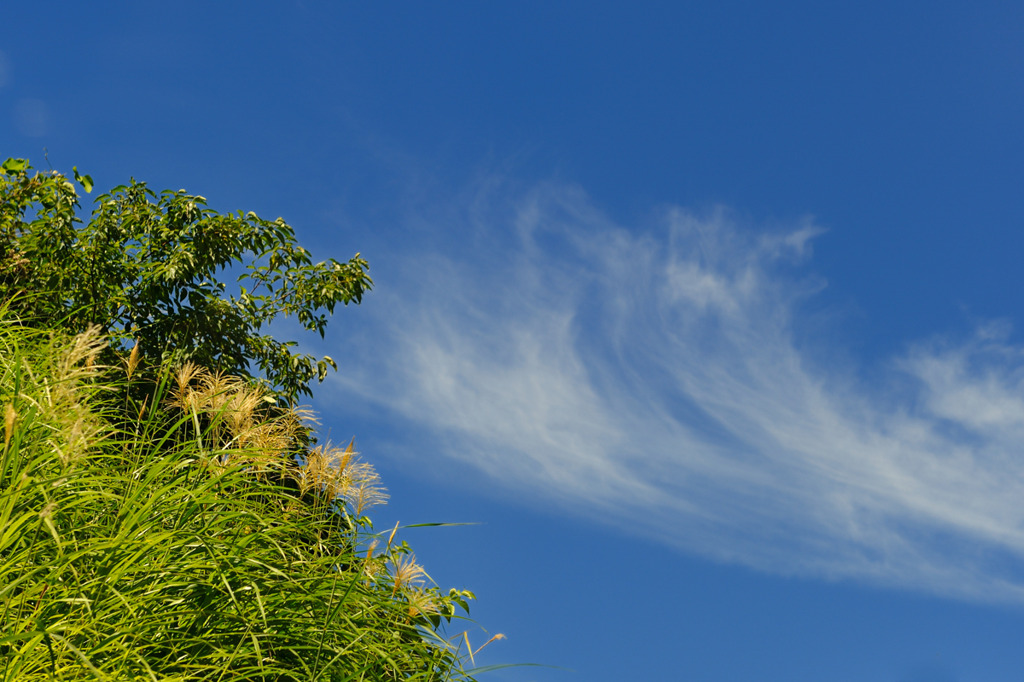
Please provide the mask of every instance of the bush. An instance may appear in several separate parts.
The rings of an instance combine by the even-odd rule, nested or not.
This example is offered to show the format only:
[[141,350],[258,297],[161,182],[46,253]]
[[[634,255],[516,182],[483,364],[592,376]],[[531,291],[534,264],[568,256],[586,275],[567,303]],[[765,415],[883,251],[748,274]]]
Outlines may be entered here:
[[[204,199],[181,191],[156,194],[135,180],[99,197],[89,223],[79,220],[76,185],[59,173],[34,173],[26,161],[11,159],[0,166],[0,409],[3,415],[3,447],[0,453],[0,680],[470,680],[464,664],[475,653],[450,644],[442,634],[460,611],[468,615],[469,591],[442,591],[431,583],[396,530],[377,535],[365,510],[387,498],[373,468],[348,447],[315,446],[308,415],[294,405],[335,362],[293,352],[295,345],[262,332],[279,315],[294,315],[305,328],[322,334],[336,303],[358,302],[371,284],[362,258],[314,264],[284,220],[265,221],[251,213],[222,216],[206,208]],[[88,193],[93,181],[75,170],[74,178]],[[241,273],[233,284],[221,280],[230,271]]]
[[[348,448],[317,447],[297,461],[293,447],[302,416],[294,411],[260,418],[261,391],[244,382],[189,365],[164,373],[153,402],[123,404],[119,410],[135,415],[132,431],[114,425],[104,393],[130,394],[104,380],[97,360],[107,341],[93,329],[70,339],[29,330],[6,320],[0,321],[0,403],[4,416],[0,485],[0,670],[3,680],[63,679],[412,680],[466,679],[458,653],[438,633],[472,594],[429,587],[406,544],[375,536],[363,512],[384,497],[374,470]],[[130,365],[120,380],[132,381]]]

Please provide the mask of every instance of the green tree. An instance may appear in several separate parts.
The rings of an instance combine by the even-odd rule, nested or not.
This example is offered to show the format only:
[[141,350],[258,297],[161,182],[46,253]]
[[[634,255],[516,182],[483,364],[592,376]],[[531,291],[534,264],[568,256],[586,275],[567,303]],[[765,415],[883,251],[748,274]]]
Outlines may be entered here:
[[[358,303],[372,284],[366,261],[357,254],[345,263],[332,259],[314,264],[309,253],[297,243],[293,229],[283,219],[265,220],[253,213],[221,214],[207,207],[205,198],[180,191],[155,192],[134,180],[97,197],[89,221],[79,218],[80,199],[74,182],[58,172],[35,172],[25,159],[8,159],[0,168],[0,289],[22,319],[39,326],[56,325],[77,334],[95,324],[111,337],[115,349],[125,350],[136,343],[153,365],[190,360],[213,370],[264,380],[280,400],[293,404],[300,395],[309,395],[312,379],[324,380],[329,367],[337,369],[334,359],[297,353],[295,341],[278,341],[265,330],[278,316],[292,316],[306,329],[323,335],[337,304]],[[88,193],[92,190],[92,179],[74,170],[75,181]]]

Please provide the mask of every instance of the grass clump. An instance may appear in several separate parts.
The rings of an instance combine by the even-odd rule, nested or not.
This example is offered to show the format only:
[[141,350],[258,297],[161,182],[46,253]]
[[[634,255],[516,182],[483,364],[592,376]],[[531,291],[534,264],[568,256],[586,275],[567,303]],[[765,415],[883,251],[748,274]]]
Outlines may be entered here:
[[140,388],[137,351],[114,368],[99,362],[109,343],[94,328],[73,337],[26,327],[0,313],[0,412],[4,416],[0,459],[0,680],[450,680],[469,679],[460,650],[442,634],[473,594],[434,586],[396,534],[374,535],[366,510],[386,497],[375,470],[348,447],[310,446],[304,413],[282,407],[249,381],[210,372],[194,364],[152,369]]

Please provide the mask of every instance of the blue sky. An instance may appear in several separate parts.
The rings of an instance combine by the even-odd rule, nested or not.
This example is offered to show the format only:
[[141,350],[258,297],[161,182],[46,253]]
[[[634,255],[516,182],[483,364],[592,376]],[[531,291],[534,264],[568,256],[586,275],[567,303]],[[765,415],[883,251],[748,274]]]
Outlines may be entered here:
[[342,367],[313,401],[327,433],[339,441],[352,437],[380,470],[393,498],[376,523],[464,521],[480,525],[408,531],[407,538],[437,583],[475,589],[478,625],[508,637],[482,651],[479,663],[536,662],[556,667],[510,669],[484,680],[732,680],[945,682],[1019,680],[1024,606],[1024,301],[1018,266],[1024,243],[1024,6],[1012,2],[758,3],[354,3],[308,2],[9,4],[0,51],[0,154],[91,173],[102,189],[133,177],[205,195],[215,208],[284,216],[319,258],[366,255],[377,287],[360,308],[338,313],[323,347]]

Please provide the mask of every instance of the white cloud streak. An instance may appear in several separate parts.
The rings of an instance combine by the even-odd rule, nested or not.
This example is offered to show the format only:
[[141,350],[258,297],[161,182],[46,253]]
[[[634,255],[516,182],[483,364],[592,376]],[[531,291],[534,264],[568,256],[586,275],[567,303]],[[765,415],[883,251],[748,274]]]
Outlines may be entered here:
[[369,343],[348,364],[362,369],[344,379],[345,390],[388,408],[418,440],[441,443],[445,454],[478,468],[504,485],[556,499],[683,549],[773,572],[855,579],[986,601],[1024,601],[1024,440],[1024,350],[1008,345],[1004,331],[991,326],[963,345],[921,344],[892,362],[892,387],[865,387],[840,370],[810,361],[798,337],[801,303],[821,289],[822,281],[798,274],[819,229],[809,220],[770,235],[735,226],[726,210],[700,215],[680,209],[666,211],[655,232],[622,229],[596,210],[581,191],[567,186],[542,186],[514,200],[496,201],[494,191],[475,199],[460,232],[489,247],[464,249],[464,257],[418,252],[379,279]]

